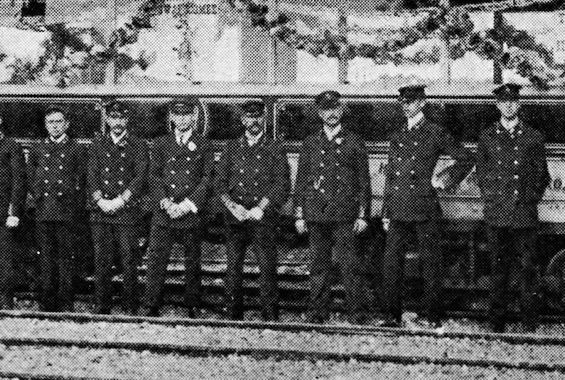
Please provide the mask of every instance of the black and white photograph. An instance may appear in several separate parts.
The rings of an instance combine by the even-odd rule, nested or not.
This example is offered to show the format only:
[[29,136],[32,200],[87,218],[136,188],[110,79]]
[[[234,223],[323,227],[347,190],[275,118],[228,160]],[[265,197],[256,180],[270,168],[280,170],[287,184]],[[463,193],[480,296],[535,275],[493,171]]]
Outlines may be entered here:
[[0,379],[13,380],[476,380],[565,380],[565,0],[0,0]]

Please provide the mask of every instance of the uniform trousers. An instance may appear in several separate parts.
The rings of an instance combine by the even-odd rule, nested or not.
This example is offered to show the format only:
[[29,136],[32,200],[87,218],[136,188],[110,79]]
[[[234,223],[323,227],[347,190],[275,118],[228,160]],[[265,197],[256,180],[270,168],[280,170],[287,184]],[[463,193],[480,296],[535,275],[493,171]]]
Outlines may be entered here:
[[364,283],[364,261],[362,253],[354,242],[356,238],[353,229],[353,223],[335,222],[326,223],[308,222],[309,238],[312,255],[310,271],[310,295],[309,312],[311,316],[328,319],[331,299],[332,278],[331,274],[332,264],[332,248],[336,248],[336,258],[339,264],[346,294],[346,300],[351,317],[364,313],[366,307]]
[[252,243],[255,247],[255,257],[260,269],[260,291],[262,307],[265,309],[276,306],[278,302],[277,273],[277,253],[275,245],[275,236],[274,225],[270,224],[261,224],[247,221],[239,224],[227,224],[227,267],[226,294],[227,306],[233,310],[242,310],[243,304],[243,296],[242,287],[244,259],[247,247]]
[[535,247],[537,235],[536,228],[504,228],[489,226],[487,231],[491,254],[491,272],[490,315],[491,323],[495,326],[503,325],[506,321],[506,310],[508,302],[508,289],[511,270],[515,268],[516,261],[520,264],[520,299],[523,323],[529,328],[535,328],[538,322],[539,284],[535,261],[536,251]]
[[13,308],[13,291],[15,280],[15,242],[12,229],[8,228],[4,225],[0,225],[0,308]]
[[74,224],[71,222],[57,221],[39,221],[37,224],[37,237],[41,252],[40,258],[42,291],[41,298],[41,306],[44,311],[54,311],[61,310],[72,311],[73,307],[73,279],[74,273],[73,262],[74,236],[73,232]]
[[137,226],[133,225],[129,225],[108,223],[93,223],[91,227],[95,254],[95,298],[97,307],[100,312],[108,311],[111,309],[112,283],[112,268],[114,252],[114,245],[117,243],[118,252],[122,263],[123,276],[122,303],[125,309],[131,311],[136,310],[137,304],[138,270],[137,271],[138,259],[136,256],[137,240]]
[[392,220],[389,226],[383,263],[383,293],[384,310],[399,323],[402,318],[402,292],[404,285],[404,270],[405,256],[410,236],[415,232],[416,236],[424,283],[424,295],[419,312],[433,322],[438,322],[442,314],[441,296],[442,284],[442,256],[439,244],[439,229],[437,220],[410,222]]
[[162,293],[167,273],[167,269],[174,241],[180,243],[184,249],[185,282],[184,303],[186,307],[200,307],[201,285],[201,237],[198,227],[190,228],[173,228],[157,225],[152,225],[151,229],[147,265],[147,284],[145,293],[144,306],[151,308],[160,308],[162,301]]

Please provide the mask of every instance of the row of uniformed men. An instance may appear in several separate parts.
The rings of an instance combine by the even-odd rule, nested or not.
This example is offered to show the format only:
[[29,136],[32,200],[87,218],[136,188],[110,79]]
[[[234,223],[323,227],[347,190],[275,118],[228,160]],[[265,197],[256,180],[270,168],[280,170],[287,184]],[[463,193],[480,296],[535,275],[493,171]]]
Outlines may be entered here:
[[[248,244],[256,243],[261,276],[261,295],[264,319],[277,319],[276,253],[273,234],[279,207],[289,198],[290,174],[286,156],[278,143],[264,137],[264,104],[256,102],[246,102],[241,120],[246,134],[227,144],[213,177],[213,151],[206,138],[194,132],[199,115],[197,103],[177,102],[170,107],[171,133],[155,140],[150,161],[145,142],[127,132],[127,109],[119,101],[108,105],[106,122],[110,133],[94,141],[89,153],[87,191],[95,253],[97,312],[110,312],[111,261],[113,246],[117,242],[124,269],[124,308],[134,314],[137,309],[137,276],[135,255],[136,227],[141,218],[140,199],[147,181],[154,201],[143,314],[158,315],[172,242],[177,239],[185,248],[185,303],[188,316],[196,316],[200,302],[200,211],[206,204],[208,190],[212,184],[225,206],[228,243],[227,302],[229,318],[243,318],[241,282],[244,253]],[[502,120],[481,134],[477,157],[458,145],[444,129],[424,118],[425,92],[422,86],[402,87],[399,98],[408,121],[392,134],[384,195],[383,224],[388,233],[384,264],[384,309],[389,313],[385,325],[401,325],[401,291],[404,250],[407,232],[415,230],[424,267],[425,295],[422,301],[422,316],[435,326],[441,319],[441,257],[438,244],[440,210],[435,188],[456,184],[476,165],[483,196],[492,254],[493,286],[491,305],[493,329],[504,330],[509,261],[521,253],[524,286],[521,287],[525,329],[531,330],[536,326],[534,249],[538,203],[549,180],[541,134],[519,121],[519,86],[508,84],[494,90]],[[319,132],[305,139],[300,154],[295,191],[296,227],[300,234],[308,231],[313,254],[311,266],[311,297],[308,316],[310,322],[325,322],[329,312],[331,251],[335,245],[341,267],[351,321],[361,323],[367,321],[367,306],[363,296],[363,262],[355,244],[355,235],[366,230],[371,196],[367,153],[362,139],[341,124],[343,109],[338,92],[326,91],[315,98],[321,122]],[[72,228],[82,190],[81,175],[85,152],[66,133],[69,123],[62,108],[50,108],[44,117],[50,137],[30,150],[27,182],[36,202],[37,234],[40,245],[43,289],[41,304],[45,310],[72,309]],[[0,233],[7,235],[8,228],[16,226],[24,197],[25,171],[20,149],[11,139],[2,138],[2,154],[1,172],[5,186],[2,197],[7,226]],[[439,154],[449,154],[456,160],[447,182],[432,176]],[[516,249],[506,249],[512,241]]]

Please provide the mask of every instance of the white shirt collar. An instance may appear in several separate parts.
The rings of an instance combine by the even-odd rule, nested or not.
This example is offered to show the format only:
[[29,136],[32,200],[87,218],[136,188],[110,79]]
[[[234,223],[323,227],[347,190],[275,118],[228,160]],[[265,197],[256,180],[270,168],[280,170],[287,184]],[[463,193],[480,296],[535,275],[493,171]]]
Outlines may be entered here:
[[120,143],[126,135],[128,130],[124,129],[121,134],[116,136],[114,133],[110,132],[110,135],[113,142],[116,145]]
[[419,112],[419,113],[412,117],[407,119],[408,125],[408,130],[412,130],[415,126],[417,126],[420,121],[424,118],[424,116],[423,112]]
[[329,141],[331,141],[341,130],[342,128],[340,123],[339,125],[338,125],[332,129],[328,128],[325,124],[323,128],[323,129]]
[[256,135],[249,134],[246,130],[245,135],[245,136],[250,147],[256,144],[260,139],[263,135],[263,131]]
[[51,141],[58,144],[59,143],[63,142],[67,136],[65,133],[63,134],[57,138],[53,138],[52,136],[49,137]]
[[184,145],[188,142],[192,135],[192,128],[185,131],[180,131],[177,129],[175,129],[175,134],[177,143]]
[[501,118],[501,124],[508,132],[512,134],[517,126],[519,121],[518,117],[514,118],[515,119],[510,120],[503,118]]

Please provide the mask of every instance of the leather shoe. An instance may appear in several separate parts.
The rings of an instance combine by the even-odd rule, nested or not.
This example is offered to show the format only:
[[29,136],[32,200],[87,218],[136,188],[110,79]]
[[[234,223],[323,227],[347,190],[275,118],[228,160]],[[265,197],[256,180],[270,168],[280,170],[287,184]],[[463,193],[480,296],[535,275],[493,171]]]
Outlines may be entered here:
[[494,333],[504,333],[506,325],[505,322],[502,322],[498,321],[500,322],[495,322],[491,324],[491,328]]
[[151,317],[159,317],[159,308],[157,307],[144,307],[140,310],[139,314],[140,316]]
[[401,328],[402,326],[402,322],[394,318],[388,318],[383,321],[383,322],[379,324],[379,327],[392,328]]
[[306,323],[313,324],[325,324],[326,320],[327,319],[319,315],[313,314],[308,314],[306,318]]
[[263,321],[278,321],[279,319],[279,312],[278,307],[274,306],[269,306],[264,308],[263,309],[261,313],[262,317]]
[[240,307],[228,307],[226,313],[227,319],[232,320],[243,320],[244,318],[244,312],[242,308]]
[[200,311],[198,308],[191,306],[186,306],[188,307],[183,307],[180,312],[180,314],[183,318],[187,318],[194,319],[199,317],[200,315]]

